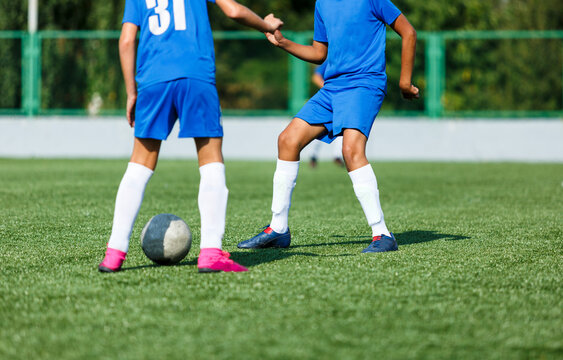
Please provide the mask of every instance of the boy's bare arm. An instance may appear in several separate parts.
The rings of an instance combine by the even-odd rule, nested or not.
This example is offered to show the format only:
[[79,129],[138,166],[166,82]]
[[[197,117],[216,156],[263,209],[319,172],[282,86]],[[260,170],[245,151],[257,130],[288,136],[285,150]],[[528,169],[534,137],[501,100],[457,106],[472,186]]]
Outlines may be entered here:
[[247,7],[233,0],[216,0],[216,3],[225,14],[228,17],[240,23],[265,33],[272,33],[284,24],[281,20],[276,18],[271,14],[266,17],[266,19],[263,19]]
[[402,37],[402,42],[401,72],[399,85],[404,98],[409,99],[414,99],[419,98],[419,89],[412,84],[412,77],[415,59],[416,43],[417,36],[416,31],[409,22],[405,16],[402,14],[389,26]]
[[136,47],[136,38],[138,27],[131,23],[124,23],[119,41],[119,51],[122,70],[127,94],[127,119],[131,127],[134,127],[135,115],[134,111],[137,97],[137,88],[135,80]]
[[268,40],[277,47],[281,48],[289,53],[302,60],[321,65],[326,60],[328,49],[328,43],[313,41],[312,46],[302,45],[294,42],[285,38],[279,29],[272,34],[266,33]]

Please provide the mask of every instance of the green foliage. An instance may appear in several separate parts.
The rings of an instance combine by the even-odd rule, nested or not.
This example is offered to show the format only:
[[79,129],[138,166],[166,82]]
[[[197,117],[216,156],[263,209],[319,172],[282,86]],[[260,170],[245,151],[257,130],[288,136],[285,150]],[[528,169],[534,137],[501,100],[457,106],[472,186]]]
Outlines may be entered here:
[[51,0],[47,2],[45,1],[39,1],[39,28],[42,30],[112,30],[119,29],[121,23],[125,1],[121,0],[98,1],[90,0]]
[[[388,86],[387,94],[381,110],[391,110],[420,111],[424,110],[424,101],[405,101],[402,97],[399,86],[401,67],[401,42],[399,37],[396,39],[388,40],[386,50],[387,64]],[[415,67],[413,81],[419,88],[423,95],[426,89],[425,72],[424,73],[425,59],[424,57],[425,53],[424,42],[419,39],[417,47]]]
[[[562,97],[563,57],[562,40],[525,40],[468,40],[448,41],[446,45],[446,92],[443,99],[444,110],[563,110]],[[423,2],[412,0],[397,0],[396,4],[402,9],[410,21],[418,30],[433,31],[462,30],[552,30],[563,29],[563,2],[556,0],[494,0],[490,1],[470,0],[438,0]],[[388,63],[389,85],[391,89],[398,80],[400,65],[399,51],[391,52],[388,46]],[[423,50],[424,43],[419,41],[414,82],[420,85],[424,93],[426,83],[420,62],[424,61]],[[387,101],[392,103],[393,108],[404,108],[397,94],[390,91]],[[393,100],[388,99],[395,94]]]
[[[284,28],[296,31],[304,31],[313,29],[314,1],[296,0],[243,0],[239,3],[246,5],[258,14],[262,16],[273,13],[284,21]],[[229,19],[223,14],[217,6],[210,6],[210,15],[212,26],[214,30],[248,30],[248,28],[244,27]]]
[[[561,40],[453,40],[447,42],[447,78],[443,104],[446,110],[562,110],[563,53]],[[115,40],[43,40],[42,56],[42,108],[87,108],[101,98],[101,110],[123,109],[124,95]],[[563,3],[559,0],[433,0],[429,1],[407,0],[396,0],[395,4],[401,9],[418,31],[477,30],[550,30],[563,29]],[[263,41],[251,40],[231,40],[216,42],[218,88],[224,109],[286,109],[288,102],[288,55]],[[96,1],[92,0],[51,0],[39,2],[39,30],[116,30],[120,28],[125,0]],[[3,65],[0,80],[0,108],[19,108],[21,104],[21,41],[17,39],[0,39],[0,61]],[[240,2],[262,15],[272,12],[285,21],[285,29],[297,31],[311,30],[313,26],[314,0],[244,0]],[[387,48],[389,87],[383,110],[424,110],[424,101],[406,102],[402,100],[398,87],[401,56],[400,40],[390,40]],[[26,30],[27,2],[0,1],[0,30]],[[247,28],[226,17],[217,6],[210,4],[210,21],[214,30],[247,30]],[[425,43],[421,38],[418,43],[414,83],[420,87],[424,96],[427,85],[425,70]]]
[[217,40],[216,45],[216,73],[219,98],[224,109],[286,109],[288,101],[287,95],[288,77],[287,56],[263,40]]
[[450,110],[562,110],[562,87],[561,72],[563,68],[563,54],[561,50],[562,40],[457,40],[448,42],[446,93],[444,99],[445,109]]
[[[122,76],[118,58],[118,51],[117,40],[97,39],[45,39],[43,43],[42,107],[46,109],[57,109],[61,108],[86,109],[94,113],[101,109],[120,109],[125,102],[126,96],[123,90]],[[101,100],[103,104],[95,104]]]
[[21,107],[22,75],[22,43],[21,39],[13,38],[15,39],[0,39],[0,64],[2,64],[0,72],[0,92],[3,96],[0,96],[0,109],[16,109]]
[[[21,108],[21,98],[22,82],[21,84],[22,43],[19,38],[7,39],[0,39],[0,95],[0,109],[13,108]],[[11,30],[25,30],[27,18],[27,3],[24,1],[0,1],[0,31]]]
[[27,1],[12,1],[2,0],[0,3],[0,31],[7,30],[27,30]]
[[506,3],[506,1],[500,0],[483,1],[479,0],[435,0],[422,2],[415,0],[398,0],[394,2],[402,11],[417,30],[432,31],[461,30],[480,30],[499,29],[499,13],[502,14],[504,10],[495,8],[495,3]]

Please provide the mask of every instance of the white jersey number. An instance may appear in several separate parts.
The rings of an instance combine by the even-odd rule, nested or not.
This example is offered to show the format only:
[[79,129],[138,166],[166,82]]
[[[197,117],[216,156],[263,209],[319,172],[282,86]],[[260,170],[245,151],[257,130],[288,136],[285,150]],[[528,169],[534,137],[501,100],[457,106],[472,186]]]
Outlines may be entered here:
[[[156,15],[151,15],[149,18],[149,29],[152,34],[157,35],[161,35],[169,28],[171,20],[170,12],[167,9],[169,4],[169,0],[146,0],[146,5],[149,10],[154,8]],[[182,30],[186,30],[186,21],[184,0],[173,0],[173,9],[175,24],[175,30],[181,31]]]

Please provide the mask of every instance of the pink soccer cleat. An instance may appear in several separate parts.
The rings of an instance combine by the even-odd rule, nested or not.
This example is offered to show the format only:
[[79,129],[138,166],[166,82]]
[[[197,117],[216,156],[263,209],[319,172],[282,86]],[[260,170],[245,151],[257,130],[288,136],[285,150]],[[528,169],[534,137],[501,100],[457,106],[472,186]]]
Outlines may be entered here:
[[114,249],[108,247],[103,261],[100,264],[98,268],[99,271],[108,273],[120,271],[123,263],[127,254],[127,253]]
[[219,271],[230,272],[241,272],[248,271],[247,268],[235,262],[229,258],[230,254],[227,252],[220,249],[214,248],[205,248],[201,250],[198,260],[198,270],[200,273],[221,272]]

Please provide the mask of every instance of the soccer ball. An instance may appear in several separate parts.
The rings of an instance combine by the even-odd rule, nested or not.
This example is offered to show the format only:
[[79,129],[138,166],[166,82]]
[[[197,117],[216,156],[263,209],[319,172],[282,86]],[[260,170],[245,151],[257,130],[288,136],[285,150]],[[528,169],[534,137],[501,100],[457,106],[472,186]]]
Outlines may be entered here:
[[141,235],[141,246],[146,256],[155,263],[162,265],[173,265],[183,260],[190,250],[192,239],[191,231],[186,223],[180,218],[172,214],[159,214],[152,217],[143,228]]

